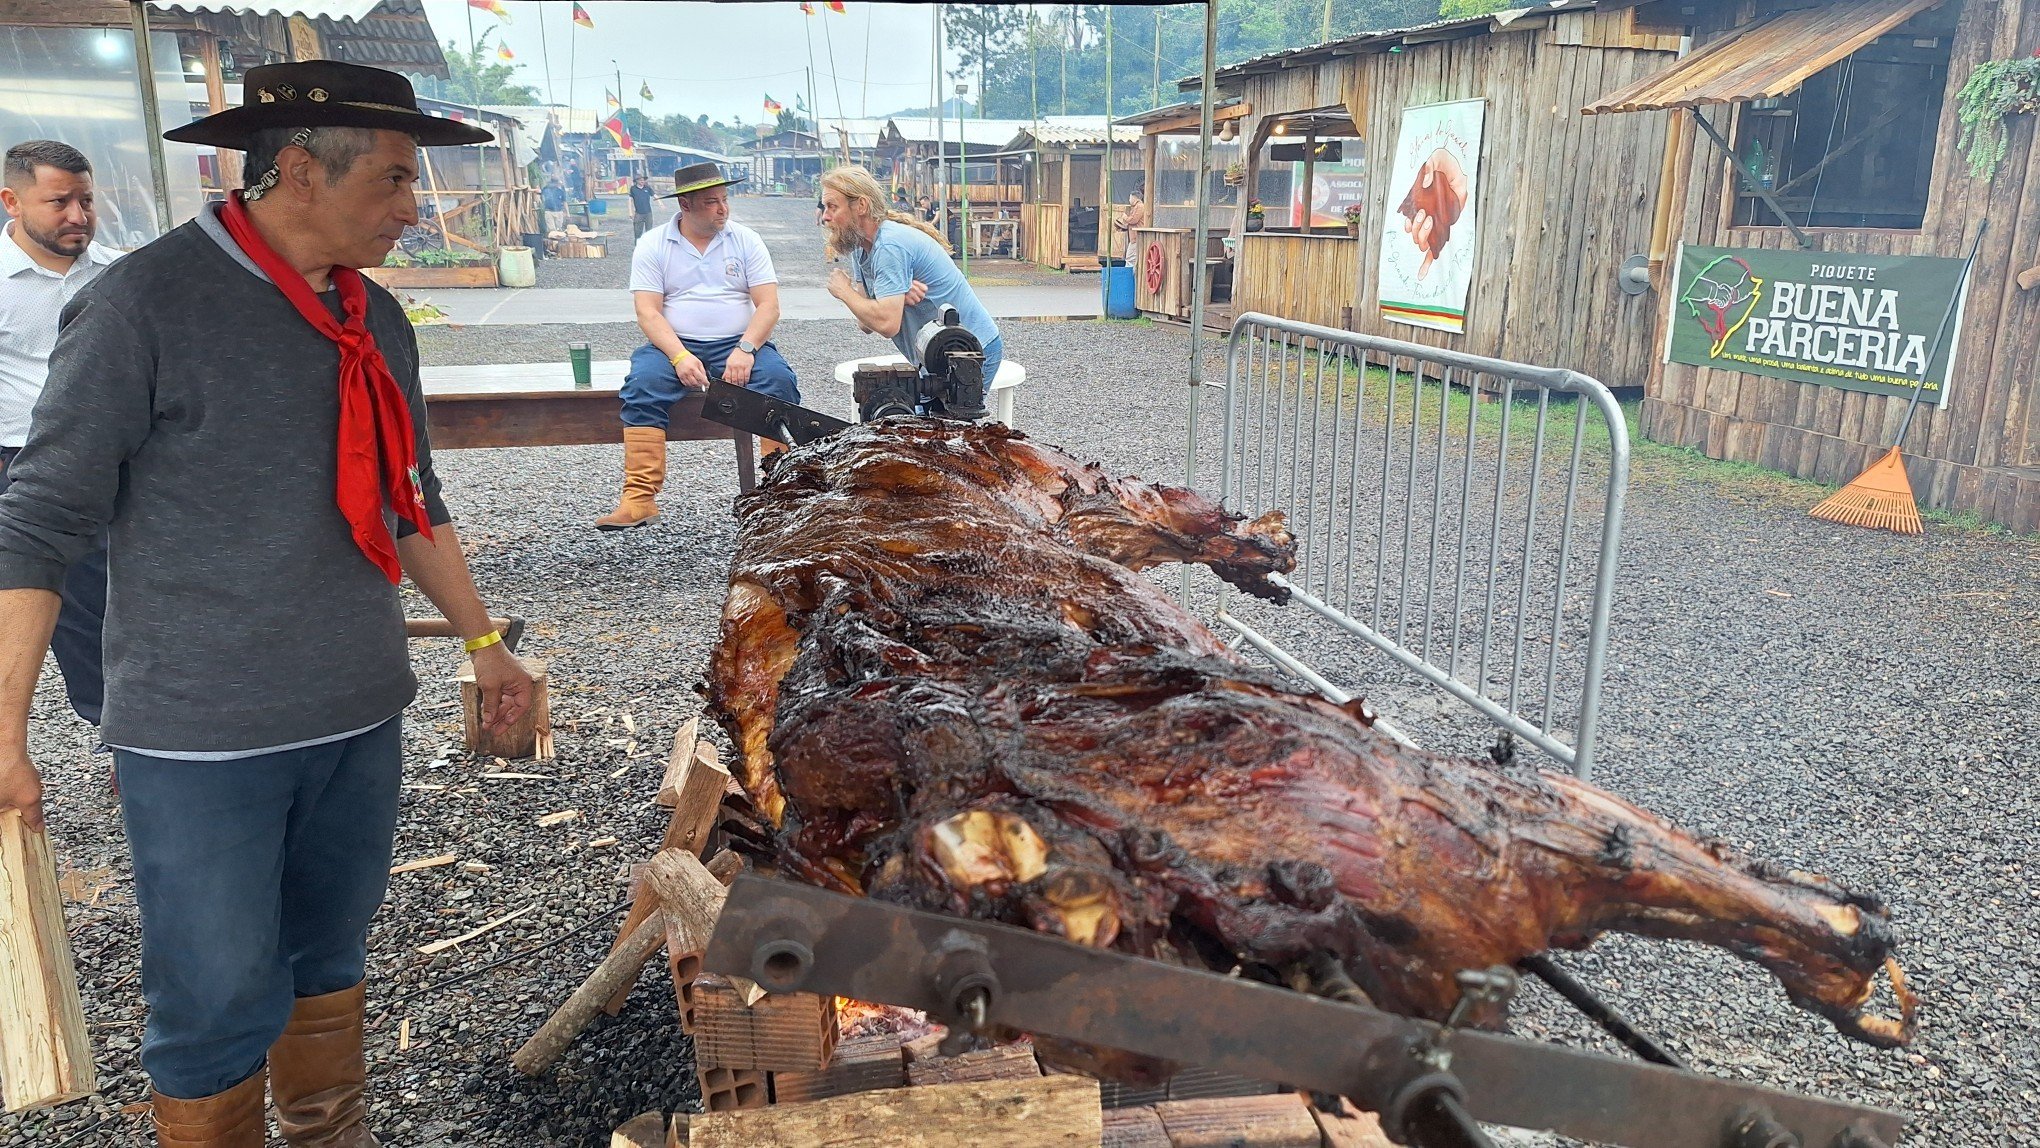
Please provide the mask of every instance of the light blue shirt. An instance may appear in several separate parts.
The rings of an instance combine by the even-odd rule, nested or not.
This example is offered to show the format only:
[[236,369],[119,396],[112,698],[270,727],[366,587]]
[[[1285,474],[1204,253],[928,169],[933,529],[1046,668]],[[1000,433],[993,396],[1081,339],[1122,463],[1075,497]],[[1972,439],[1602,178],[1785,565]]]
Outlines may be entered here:
[[858,251],[854,260],[853,278],[873,300],[905,295],[915,279],[928,286],[926,297],[918,304],[904,307],[901,327],[893,339],[895,347],[911,361],[915,361],[915,336],[926,323],[939,320],[943,306],[955,306],[962,324],[987,348],[1000,336],[998,327],[942,245],[931,236],[915,228],[889,220],[881,224],[872,247]]

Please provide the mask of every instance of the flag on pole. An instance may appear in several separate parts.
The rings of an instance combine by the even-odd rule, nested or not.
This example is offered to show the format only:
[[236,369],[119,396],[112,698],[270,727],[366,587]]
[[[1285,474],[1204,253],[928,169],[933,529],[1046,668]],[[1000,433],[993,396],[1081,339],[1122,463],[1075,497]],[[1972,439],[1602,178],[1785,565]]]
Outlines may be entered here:
[[605,87],[604,92],[608,109],[613,110],[621,108],[621,102],[617,96]]
[[634,150],[634,142],[619,115],[612,115],[603,125],[604,129],[624,152],[628,153]]
[[642,100],[651,101],[655,98],[647,80],[642,83],[639,95]]
[[593,30],[594,24],[591,16],[581,4],[577,2],[572,5],[572,22],[581,27]]
[[830,11],[839,14],[845,14],[847,10],[843,0],[827,0],[827,6]]
[[782,105],[767,94],[764,97],[763,105],[764,111],[770,114],[776,114],[784,110]]
[[803,0],[799,5],[800,10],[804,15],[811,16],[816,14],[815,8],[807,0]]
[[511,61],[515,59],[515,55],[511,49],[507,44],[499,44],[497,55],[502,61]]
[[468,6],[473,9],[482,10],[488,12],[504,23],[512,22],[511,14],[500,0],[468,0]]

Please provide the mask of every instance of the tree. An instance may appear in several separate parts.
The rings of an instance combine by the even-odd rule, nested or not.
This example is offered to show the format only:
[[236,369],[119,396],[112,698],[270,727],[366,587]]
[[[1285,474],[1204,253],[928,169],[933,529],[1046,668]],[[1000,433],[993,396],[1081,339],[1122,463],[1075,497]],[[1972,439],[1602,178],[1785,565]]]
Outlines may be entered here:
[[978,108],[979,117],[984,118],[988,68],[994,61],[1003,57],[1016,46],[1015,36],[1026,25],[1026,15],[1016,7],[1003,5],[947,5],[942,16],[945,38],[955,50],[957,68],[950,74],[962,77],[974,68],[977,72]]
[[1459,19],[1486,15],[1497,11],[1507,6],[1507,0],[1442,0],[1440,16],[1446,19]]
[[489,32],[485,32],[469,50],[461,51],[453,41],[448,41],[444,53],[449,75],[445,81],[433,85],[436,97],[459,103],[491,105],[528,105],[540,103],[536,87],[516,82],[518,67],[514,64],[493,59],[493,53],[485,52]]

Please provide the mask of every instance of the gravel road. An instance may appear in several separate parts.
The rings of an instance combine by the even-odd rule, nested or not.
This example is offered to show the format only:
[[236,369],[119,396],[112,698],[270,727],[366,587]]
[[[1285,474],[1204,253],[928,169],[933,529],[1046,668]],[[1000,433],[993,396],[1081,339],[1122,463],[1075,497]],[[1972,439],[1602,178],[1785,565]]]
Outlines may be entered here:
[[[1763,973],[1716,951],[1615,937],[1562,961],[1650,1032],[1712,1073],[1902,1109],[1916,1122],[1905,1144],[1957,1148],[2040,1144],[2040,1042],[2032,1022],[2040,913],[2026,883],[2036,809],[2035,633],[2040,633],[2040,541],[1937,525],[1915,540],[1827,525],[1804,515],[1819,493],[1783,482],[1732,487],[1674,456],[1642,450],[1632,490],[1604,702],[1600,783],[1688,828],[1889,899],[1902,939],[1899,953],[1926,1005],[1915,1047],[1883,1053],[1846,1042],[1822,1020],[1794,1009]],[[673,731],[694,713],[734,535],[727,509],[736,481],[724,446],[676,443],[658,527],[603,536],[586,525],[614,501],[621,457],[616,447],[442,453],[438,460],[480,583],[495,607],[533,620],[523,652],[550,663],[559,760],[513,767],[541,779],[485,779],[500,766],[462,754],[450,642],[416,644],[421,696],[406,718],[407,792],[396,852],[404,860],[453,852],[487,871],[451,866],[398,875],[371,935],[372,1064],[378,1130],[388,1144],[597,1145],[626,1116],[694,1101],[689,1048],[674,1024],[672,988],[662,968],[648,970],[621,1017],[599,1021],[543,1080],[516,1079],[506,1055],[598,960],[613,936],[622,867],[655,849],[664,817],[650,802]],[[144,1117],[119,1111],[147,1096],[135,1057],[143,1011],[136,985],[136,917],[118,815],[90,731],[65,712],[52,667],[37,695],[30,747],[45,768],[87,1010],[101,1064],[101,1096],[55,1112],[0,1118],[0,1147],[138,1144]],[[1178,481],[1185,433],[1185,333],[1137,324],[1007,323],[1007,353],[1031,372],[1019,406],[1022,429],[1117,471]],[[790,324],[778,337],[819,408],[847,414],[848,399],[824,380],[833,361],[880,348],[843,321]],[[430,363],[554,358],[566,327],[421,331]],[[1525,989],[1517,1030],[1598,1047],[1603,1043],[1545,994]],[[452,951],[426,958],[415,948],[528,908],[522,917]],[[609,357],[636,345],[627,325],[571,329]],[[1347,644],[1322,633],[1304,638],[1304,654],[1336,661]],[[578,818],[541,828],[541,815],[572,809]]]

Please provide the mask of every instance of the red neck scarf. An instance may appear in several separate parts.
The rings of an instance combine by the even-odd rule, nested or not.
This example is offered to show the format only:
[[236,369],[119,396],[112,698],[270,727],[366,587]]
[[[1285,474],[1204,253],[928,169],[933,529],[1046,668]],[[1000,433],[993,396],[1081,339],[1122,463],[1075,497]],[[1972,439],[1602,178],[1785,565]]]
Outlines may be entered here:
[[221,221],[245,254],[264,271],[310,326],[339,345],[339,418],[336,502],[362,552],[394,585],[402,573],[391,532],[382,512],[385,498],[396,513],[428,538],[432,537],[418,474],[414,430],[409,405],[365,323],[367,294],[358,270],[335,265],[329,274],[339,293],[345,322],[335,319],[300,273],[267,245],[249,218],[241,193],[235,191],[223,205]]

